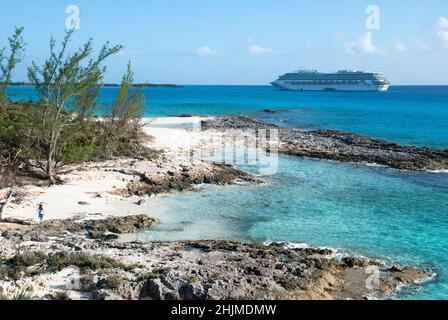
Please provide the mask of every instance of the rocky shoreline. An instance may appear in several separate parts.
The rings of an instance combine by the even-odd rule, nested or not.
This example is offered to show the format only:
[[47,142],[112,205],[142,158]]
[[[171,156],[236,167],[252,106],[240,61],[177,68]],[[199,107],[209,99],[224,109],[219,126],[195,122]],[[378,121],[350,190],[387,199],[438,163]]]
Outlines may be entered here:
[[366,136],[338,131],[325,130],[313,131],[301,131],[264,123],[245,116],[225,116],[211,119],[202,122],[202,131],[213,130],[224,131],[235,130],[240,133],[233,133],[237,136],[241,136],[244,130],[274,129],[278,131],[279,144],[278,152],[289,155],[319,159],[333,160],[341,162],[361,162],[382,165],[397,169],[418,171],[423,170],[448,170],[448,150],[437,150],[399,145],[394,143],[371,138]]
[[[103,234],[127,232],[150,227],[158,221],[146,216],[130,216],[95,221],[77,220],[51,221],[38,225],[18,226],[13,231],[3,231],[0,238],[0,297],[10,298],[20,294],[28,294],[32,297],[42,299],[102,299],[193,300],[250,299],[262,300],[273,299],[297,300],[304,299],[356,299],[385,298],[392,295],[398,287],[413,285],[430,277],[427,271],[413,267],[387,266],[379,261],[351,256],[338,257],[332,249],[294,248],[281,243],[267,246],[229,241],[196,241],[141,243],[124,243],[109,241],[107,237],[90,237],[92,229]],[[378,282],[372,281],[376,271],[379,277]]]
[[[317,131],[305,132],[265,124],[247,117],[218,117],[201,122],[206,143],[198,145],[163,139],[169,133],[177,139],[187,132],[179,129],[156,129],[160,146],[167,147],[156,159],[118,159],[67,166],[61,174],[62,184],[49,188],[34,184],[23,184],[5,213],[5,219],[0,222],[0,298],[13,299],[22,296],[40,299],[169,299],[192,300],[221,299],[352,299],[387,298],[395,294],[397,288],[417,285],[432,276],[429,271],[413,267],[386,265],[379,261],[340,254],[330,249],[308,248],[296,248],[283,244],[261,245],[228,241],[196,241],[147,243],[118,241],[119,234],[131,234],[143,229],[151,229],[159,220],[140,214],[149,211],[145,205],[152,196],[173,191],[196,191],[201,184],[229,185],[239,180],[255,183],[261,182],[251,175],[227,165],[194,159],[191,153],[204,147],[216,147],[210,140],[213,130],[229,132],[238,139],[230,139],[239,144],[245,130],[278,129],[280,143],[279,152],[297,156],[351,162],[371,162],[408,170],[439,170],[448,168],[448,152],[402,146],[357,135],[332,131]],[[37,203],[45,203],[46,213],[45,222],[39,225],[33,223]]]

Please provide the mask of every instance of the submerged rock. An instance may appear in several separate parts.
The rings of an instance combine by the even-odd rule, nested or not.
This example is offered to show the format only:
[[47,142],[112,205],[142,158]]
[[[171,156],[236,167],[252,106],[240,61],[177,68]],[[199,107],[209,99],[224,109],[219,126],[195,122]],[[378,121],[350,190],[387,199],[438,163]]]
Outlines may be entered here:
[[262,111],[265,113],[277,113],[278,111],[279,110],[271,109],[263,109]]

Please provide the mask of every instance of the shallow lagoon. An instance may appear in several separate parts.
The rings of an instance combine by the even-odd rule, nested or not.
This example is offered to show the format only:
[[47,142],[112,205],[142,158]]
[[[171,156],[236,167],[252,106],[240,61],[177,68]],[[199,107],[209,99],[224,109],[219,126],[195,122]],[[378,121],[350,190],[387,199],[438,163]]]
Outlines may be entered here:
[[394,262],[422,266],[430,269],[438,274],[437,278],[421,290],[405,296],[411,298],[433,298],[448,299],[448,250],[447,245],[448,217],[448,173],[408,172],[361,164],[338,164],[333,162],[297,159],[292,157],[280,157],[278,174],[262,178],[267,182],[261,185],[243,184],[227,187],[205,186],[201,192],[186,193],[154,198],[149,201],[148,208],[150,215],[161,218],[161,224],[149,232],[139,233],[138,239],[147,241],[162,240],[233,239],[259,242],[282,241],[335,248],[344,251]]

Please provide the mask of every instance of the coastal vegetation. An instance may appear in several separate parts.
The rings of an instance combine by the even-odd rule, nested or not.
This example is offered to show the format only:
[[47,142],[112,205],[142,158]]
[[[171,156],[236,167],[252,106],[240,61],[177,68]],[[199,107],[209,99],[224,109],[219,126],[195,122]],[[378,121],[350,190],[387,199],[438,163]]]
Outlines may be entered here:
[[22,61],[25,45],[22,35],[24,28],[16,28],[14,34],[8,39],[9,45],[9,56],[6,52],[6,47],[0,48],[0,101],[4,100],[6,96],[6,90],[7,86],[11,83],[14,70],[18,64]]
[[0,279],[8,278],[18,280],[22,275],[30,276],[34,276],[45,273],[51,272],[60,271],[70,266],[75,266],[79,268],[84,272],[118,268],[129,271],[139,267],[138,265],[126,265],[109,257],[103,256],[97,256],[81,253],[73,253],[65,251],[61,251],[50,255],[41,252],[25,253],[17,255],[6,261],[1,261],[0,275]]
[[142,146],[140,130],[141,119],[145,111],[145,101],[144,86],[136,86],[130,61],[121,83],[119,92],[115,102],[110,105],[99,105],[97,100],[106,70],[104,63],[108,58],[118,53],[123,47],[119,45],[111,46],[107,42],[95,57],[93,53],[93,39],[74,50],[69,47],[74,31],[68,31],[58,48],[55,38],[51,38],[48,58],[41,63],[33,62],[28,68],[28,77],[38,96],[38,100],[28,101],[12,101],[8,99],[7,90],[12,81],[15,69],[23,59],[25,47],[23,36],[23,28],[16,28],[15,32],[9,39],[9,47],[0,50],[1,71],[0,81],[0,189],[12,186],[19,171],[31,174],[47,180],[51,184],[59,183],[58,172],[63,165],[93,160],[107,159],[120,156],[152,158],[156,153]]

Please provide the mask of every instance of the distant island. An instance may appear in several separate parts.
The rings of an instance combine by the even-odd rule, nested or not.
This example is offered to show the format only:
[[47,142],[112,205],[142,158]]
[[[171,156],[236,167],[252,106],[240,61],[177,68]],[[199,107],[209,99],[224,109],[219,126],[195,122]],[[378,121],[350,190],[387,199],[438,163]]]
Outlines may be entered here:
[[[170,84],[156,84],[147,83],[143,84],[133,84],[132,87],[137,87],[156,88],[184,88],[186,87],[182,85]],[[103,84],[102,87],[120,87],[120,84]]]
[[[184,88],[186,87],[182,85],[170,84],[162,84],[142,83],[144,84],[138,83],[134,83],[136,84],[132,84],[132,87],[136,87],[155,88]],[[34,86],[30,83],[24,82],[14,82],[9,85],[11,86],[18,86],[29,87]],[[120,84],[114,83],[105,83],[107,84],[102,84],[102,87],[120,87]]]

